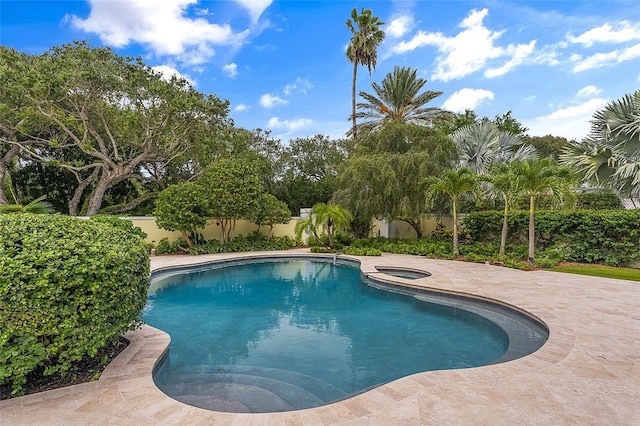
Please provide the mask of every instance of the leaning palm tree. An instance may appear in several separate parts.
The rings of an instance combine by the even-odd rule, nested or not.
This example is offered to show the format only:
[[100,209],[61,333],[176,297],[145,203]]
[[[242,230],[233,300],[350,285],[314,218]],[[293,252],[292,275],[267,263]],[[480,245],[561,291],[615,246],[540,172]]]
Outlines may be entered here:
[[385,33],[379,28],[386,24],[377,17],[372,15],[372,10],[363,8],[359,16],[355,7],[351,13],[351,19],[347,19],[346,25],[352,34],[346,53],[347,59],[353,64],[352,91],[352,115],[351,113],[352,126],[351,133],[354,140],[356,137],[356,82],[358,65],[362,65],[367,67],[370,74],[377,64],[377,48],[381,44],[385,37]]
[[422,125],[430,125],[434,119],[443,117],[451,113],[436,107],[425,107],[426,104],[442,94],[442,92],[429,90],[419,93],[428,81],[417,76],[417,70],[412,68],[395,66],[393,71],[387,74],[380,85],[376,83],[372,84],[375,94],[371,94],[363,91],[358,94],[365,100],[357,104],[358,112],[355,117],[367,120],[356,126],[358,131],[362,130],[371,131],[379,128],[387,123],[410,123]]
[[312,210],[307,218],[302,219],[297,222],[294,228],[294,231],[297,239],[301,239],[303,232],[307,235],[313,234],[315,241],[319,241],[318,228],[317,216]]
[[42,201],[46,198],[46,194],[36,199],[25,205],[19,204],[8,204],[0,205],[0,214],[11,213],[21,213],[44,214],[53,213],[53,208],[51,204],[45,201]]
[[493,123],[488,121],[484,121],[465,126],[454,132],[451,136],[455,143],[460,157],[460,166],[467,166],[475,173],[479,175],[487,174],[492,166],[499,163],[519,160],[535,156],[536,152],[535,148],[527,143],[518,135],[510,132],[502,131]]
[[312,209],[317,219],[317,223],[323,226],[327,233],[329,241],[329,247],[334,248],[334,237],[337,229],[347,229],[353,219],[349,211],[336,204],[317,203]]
[[591,123],[591,131],[589,136],[580,142],[574,142],[565,150],[560,159],[561,163],[565,164],[578,170],[586,182],[614,189],[622,196],[632,198],[640,197],[640,90],[608,104],[604,109],[594,113]]
[[427,188],[426,197],[428,204],[433,205],[436,196],[441,193],[445,194],[451,199],[452,205],[453,227],[453,256],[459,255],[458,228],[458,217],[457,213],[458,201],[463,195],[471,193],[477,193],[479,188],[477,176],[467,166],[459,169],[450,171],[440,176],[432,176],[423,180],[422,184]]
[[549,196],[553,204],[558,205],[568,205],[575,201],[575,193],[572,188],[574,177],[571,169],[564,167],[559,167],[551,158],[547,157],[542,159],[530,159],[523,161],[519,161],[512,163],[513,171],[516,177],[516,185],[520,193],[524,194],[527,198],[529,202],[528,263],[534,263],[535,259],[535,200],[542,195]]

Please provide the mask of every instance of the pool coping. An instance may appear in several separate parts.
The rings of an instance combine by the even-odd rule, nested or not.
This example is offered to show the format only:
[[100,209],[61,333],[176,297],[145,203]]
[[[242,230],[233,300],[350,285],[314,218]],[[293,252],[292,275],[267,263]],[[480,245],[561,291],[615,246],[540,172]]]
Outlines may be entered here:
[[[541,320],[549,329],[549,339],[538,351],[528,356],[504,363],[461,370],[443,370],[419,373],[396,380],[348,399],[321,407],[281,413],[243,414],[214,412],[183,404],[165,395],[152,382],[152,369],[168,348],[169,335],[147,325],[126,335],[131,343],[105,370],[98,381],[11,399],[0,402],[1,413],[11,424],[68,423],[142,422],[157,424],[211,423],[236,424],[422,424],[497,423],[586,423],[631,424],[640,421],[640,285],[634,282],[569,275],[544,271],[524,272],[497,266],[428,259],[419,256],[385,255],[381,257],[339,256],[359,261],[362,272],[393,283],[475,297],[516,307]],[[284,252],[245,253],[196,256],[155,256],[152,260],[152,272],[162,268],[202,264],[217,260],[285,256],[309,256],[309,250],[291,250]],[[400,266],[431,272],[431,276],[419,279],[402,279],[377,272],[375,266]],[[630,313],[621,319],[621,311]],[[571,316],[579,312],[582,318]]]

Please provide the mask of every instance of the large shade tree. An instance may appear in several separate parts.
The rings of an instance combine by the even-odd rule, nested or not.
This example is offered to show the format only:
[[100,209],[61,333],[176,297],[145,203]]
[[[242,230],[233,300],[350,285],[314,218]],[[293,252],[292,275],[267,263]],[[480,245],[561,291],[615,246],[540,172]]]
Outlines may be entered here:
[[370,74],[377,64],[377,48],[381,44],[385,37],[385,33],[380,27],[386,24],[374,15],[371,9],[362,8],[360,15],[354,7],[351,13],[351,18],[346,20],[346,25],[352,34],[346,53],[347,59],[353,64],[352,85],[352,115],[351,113],[352,126],[351,133],[354,139],[357,137],[356,118],[356,90],[357,70],[359,65],[366,66]]
[[330,139],[324,135],[319,134],[311,137],[291,139],[283,153],[282,160],[284,164],[284,176],[275,182],[273,193],[280,199],[286,202],[292,212],[297,215],[301,208],[311,207],[319,202],[327,203],[331,198],[335,188],[335,179],[340,165],[345,161],[351,140],[342,139],[338,140]]
[[358,111],[356,117],[363,120],[356,127],[359,133],[362,131],[371,132],[388,123],[409,123],[421,125],[431,125],[433,121],[449,114],[451,114],[437,107],[426,107],[428,103],[443,93],[439,91],[423,90],[427,80],[417,76],[417,69],[396,66],[393,71],[387,74],[380,84],[372,82],[373,93],[361,91],[359,95],[365,100],[357,104]]
[[600,185],[616,190],[620,195],[637,201],[640,197],[640,91],[636,91],[610,103],[601,110],[595,112],[591,121],[591,131],[589,136],[580,142],[572,142],[561,156],[561,162],[577,169],[586,182],[596,186]]
[[[81,175],[79,186],[85,189],[91,188],[86,214],[94,214],[99,211],[107,190],[119,182],[135,177],[141,177],[140,168],[148,164],[160,163],[167,164],[184,154],[192,143],[195,130],[206,126],[211,129],[227,125],[228,102],[196,92],[185,80],[173,77],[169,80],[144,65],[141,60],[121,57],[108,48],[93,48],[82,41],[54,48],[44,54],[8,67],[6,77],[15,86],[22,87],[23,112],[31,114],[32,125],[27,128],[8,122],[3,123],[29,141],[35,140],[48,149],[59,149],[82,153],[68,158],[56,159],[56,165]],[[52,161],[34,144],[22,144],[19,137],[16,143],[31,157],[44,162]],[[83,186],[84,179],[92,180]]]

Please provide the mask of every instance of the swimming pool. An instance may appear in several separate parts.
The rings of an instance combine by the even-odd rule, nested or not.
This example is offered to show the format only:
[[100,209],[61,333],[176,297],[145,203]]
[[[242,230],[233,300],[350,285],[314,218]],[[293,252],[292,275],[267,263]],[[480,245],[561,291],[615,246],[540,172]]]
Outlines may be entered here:
[[169,396],[195,406],[221,411],[244,412],[273,412],[314,407],[342,399],[404,376],[423,371],[478,366],[520,357],[522,346],[527,354],[541,346],[547,338],[544,327],[528,324],[525,317],[506,312],[504,308],[395,286],[363,278],[356,263],[342,261],[262,259],[257,263],[245,261],[163,272],[152,277],[149,301],[144,316],[145,322],[170,333],[172,340],[168,353],[158,364],[154,373],[155,383]]

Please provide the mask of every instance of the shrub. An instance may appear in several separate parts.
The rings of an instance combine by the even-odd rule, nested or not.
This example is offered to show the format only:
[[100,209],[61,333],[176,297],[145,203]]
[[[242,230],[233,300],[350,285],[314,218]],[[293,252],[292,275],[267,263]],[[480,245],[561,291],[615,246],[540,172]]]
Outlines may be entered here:
[[382,254],[381,250],[373,248],[359,247],[348,247],[343,250],[343,254],[347,255],[360,256],[381,256]]
[[163,237],[157,244],[155,248],[157,254],[170,254],[178,252],[185,252],[181,250],[180,251],[180,247],[185,248],[187,245],[186,241],[181,237],[171,242],[167,237]]
[[618,195],[612,192],[598,191],[600,192],[584,192],[578,193],[576,208],[580,209],[603,210],[619,210],[624,209],[622,201]]
[[[623,266],[640,258],[640,209],[634,210],[587,210],[561,211],[540,211],[535,214],[536,232],[536,249],[544,251],[554,247],[563,247],[564,260],[587,263],[602,263],[610,265]],[[475,212],[467,215],[464,220],[465,227],[469,232],[472,241],[485,242],[495,242],[499,240],[499,232],[502,222],[502,212]],[[527,239],[528,221],[528,212],[510,212],[509,219],[510,232],[508,240],[512,243],[525,243]]]
[[109,225],[110,226],[127,231],[127,233],[135,235],[143,240],[146,239],[147,235],[140,227],[134,226],[130,220],[124,219],[117,216],[107,215],[94,215],[89,217],[89,220]]
[[11,384],[14,394],[20,394],[28,374],[40,370],[44,376],[67,373],[74,362],[97,355],[100,350],[116,343],[120,335],[138,326],[141,311],[146,302],[149,272],[149,255],[140,236],[96,220],[82,220],[65,215],[0,215],[0,334],[0,384]]

